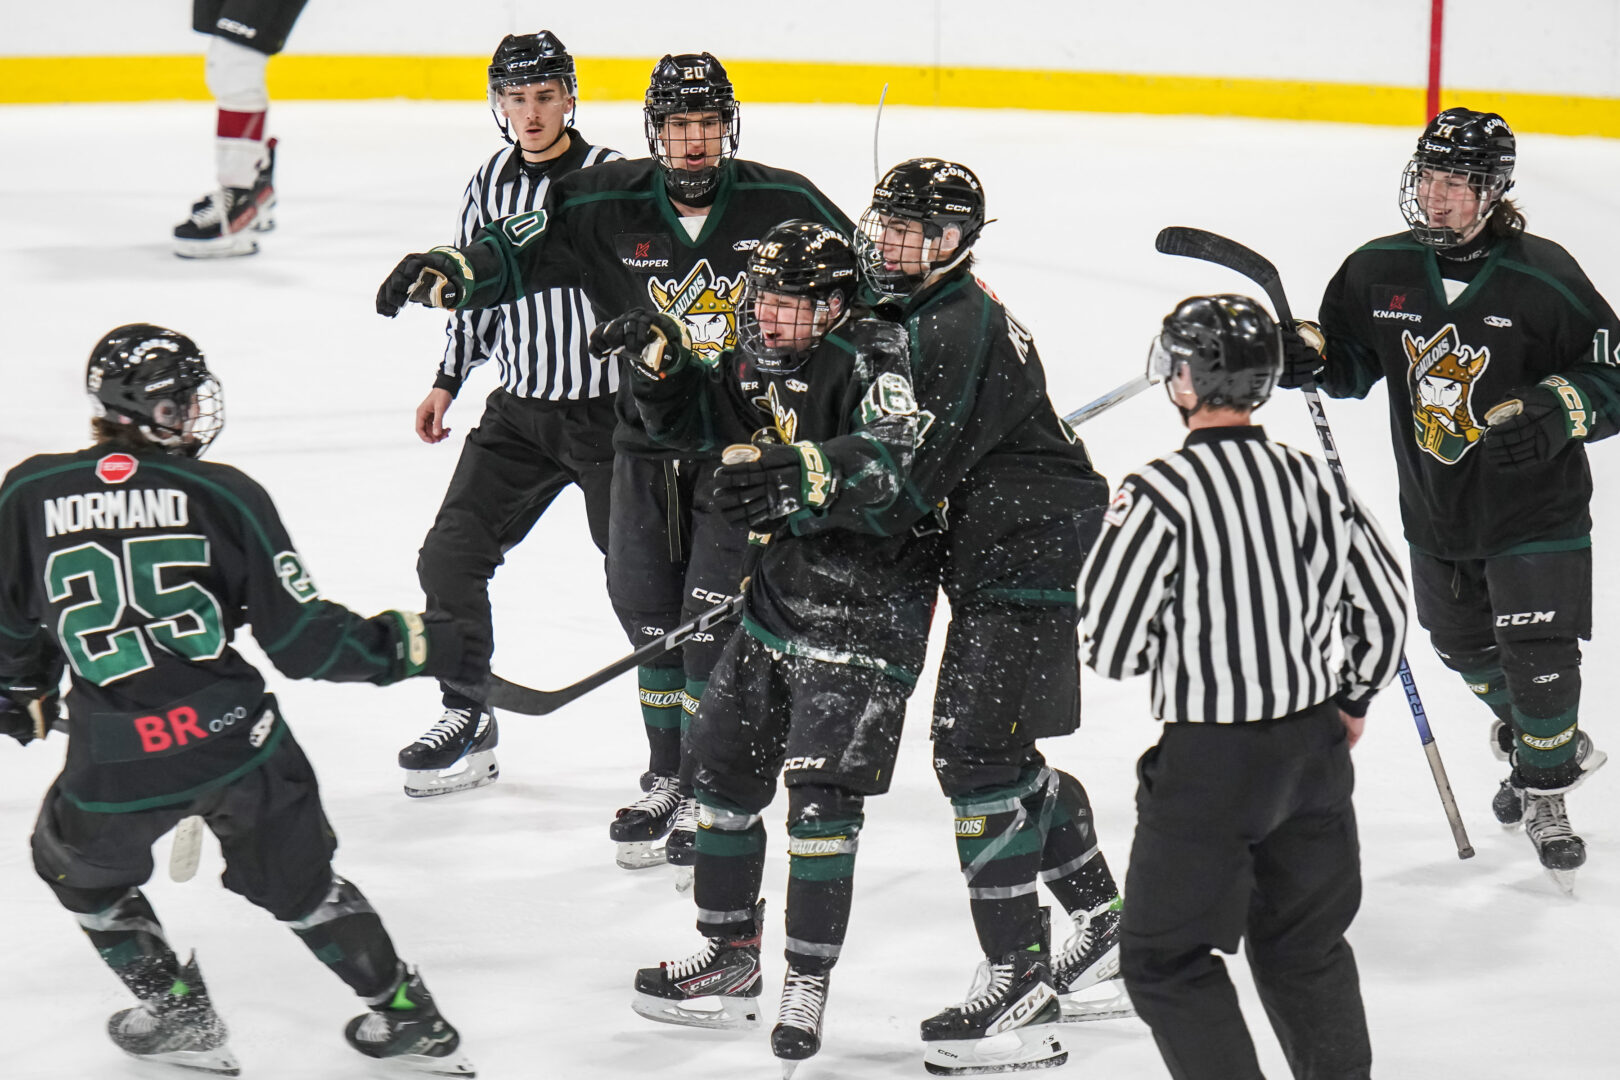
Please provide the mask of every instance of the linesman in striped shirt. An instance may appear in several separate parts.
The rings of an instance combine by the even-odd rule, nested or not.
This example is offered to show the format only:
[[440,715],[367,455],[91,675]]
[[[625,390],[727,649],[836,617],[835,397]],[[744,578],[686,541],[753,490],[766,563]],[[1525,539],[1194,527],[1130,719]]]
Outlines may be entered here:
[[1405,586],[1398,568],[1372,519],[1325,463],[1267,439],[1250,414],[1268,398],[1283,364],[1279,329],[1260,305],[1242,296],[1188,298],[1167,317],[1148,360],[1190,430],[1185,445],[1123,480],[1080,577],[1087,664],[1111,679],[1151,672],[1152,712],[1166,723],[1160,740],[1138,763],[1138,824],[1126,881],[1120,962],[1128,991],[1174,1078],[1240,1080],[1262,1076],[1222,959],[1244,939],[1256,986],[1296,1078],[1366,1078],[1372,1058],[1353,953],[1344,936],[1359,906],[1361,887],[1349,751],[1360,735],[1369,701],[1397,672],[1405,631]]
[[[522,540],[564,487],[577,483],[583,492],[591,539],[606,555],[618,371],[616,363],[592,358],[586,345],[595,323],[591,306],[577,289],[541,289],[500,306],[452,313],[446,329],[449,341],[432,390],[416,410],[416,433],[425,442],[438,443],[450,435],[444,417],[470,371],[493,357],[502,383],[488,396],[480,425],[469,432],[441,507],[419,555],[418,574],[430,608],[480,623],[492,635],[488,583],[507,550]],[[539,208],[554,178],[623,155],[588,143],[572,123],[577,87],[574,61],[556,35],[544,30],[532,35],[507,35],[488,68],[489,101],[508,145],[489,159],[468,183],[456,243],[466,245],[490,221]],[[497,722],[474,702],[443,686],[443,716],[399,754],[407,795],[428,796],[470,789],[496,780]]]

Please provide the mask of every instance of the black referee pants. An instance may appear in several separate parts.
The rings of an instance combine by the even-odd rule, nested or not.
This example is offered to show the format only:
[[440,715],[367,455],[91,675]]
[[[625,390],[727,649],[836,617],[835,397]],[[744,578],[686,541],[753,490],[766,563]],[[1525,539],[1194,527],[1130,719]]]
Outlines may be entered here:
[[1353,776],[1345,731],[1331,702],[1290,717],[1244,724],[1167,723],[1159,743],[1139,761],[1138,823],[1126,881],[1121,950],[1121,969],[1133,1004],[1152,1032],[1171,1075],[1179,1080],[1250,1080],[1263,1075],[1218,950],[1233,954],[1242,938],[1262,1003],[1297,1079],[1348,1080],[1370,1076],[1371,1054],[1354,955],[1344,936],[1360,904],[1359,845],[1352,803]]
[[[480,425],[470,431],[435,521],[420,550],[417,570],[430,609],[483,625],[487,640],[493,640],[488,583],[509,549],[522,541],[559,493],[570,483],[578,484],[584,494],[589,531],[598,550],[607,553],[613,464],[612,434],[617,421],[612,396],[574,401],[552,401],[522,398],[498,388],[489,395]],[[462,705],[465,701],[446,688],[446,704]]]

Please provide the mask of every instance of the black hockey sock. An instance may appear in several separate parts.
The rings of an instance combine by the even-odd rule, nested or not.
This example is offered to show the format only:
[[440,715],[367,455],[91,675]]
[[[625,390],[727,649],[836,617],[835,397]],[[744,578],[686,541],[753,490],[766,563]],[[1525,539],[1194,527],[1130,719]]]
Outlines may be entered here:
[[1041,855],[1040,877],[1066,911],[1072,915],[1093,910],[1118,895],[1118,886],[1099,847],[1088,795],[1078,779],[1057,770],[1058,796]]
[[343,878],[334,875],[332,886],[325,899],[308,915],[286,923],[312,952],[360,996],[371,999],[389,990],[397,980],[401,966],[390,938],[374,910],[358,888]]
[[165,938],[154,910],[140,889],[131,888],[110,907],[93,914],[78,913],[77,918],[87,937],[106,963],[138,998],[145,1000],[158,997],[169,992],[178,979],[181,965]]
[[649,771],[659,775],[676,775],[680,768],[685,677],[681,668],[641,666],[638,670],[640,704],[649,745]]
[[698,827],[695,838],[694,899],[698,908],[697,929],[706,937],[738,937],[760,932],[755,923],[755,905],[759,895],[765,862],[766,834],[759,815],[748,812],[699,787],[696,796],[698,804]]
[[687,679],[683,694],[681,726],[681,745],[679,775],[679,792],[683,798],[693,797],[696,762],[689,745],[687,734],[699,703],[708,685],[708,680]]
[[1029,768],[1016,786],[983,789],[953,798],[957,850],[962,871],[967,882],[972,916],[985,956],[1000,957],[1039,941],[1040,916],[1035,883],[1041,862],[1044,828],[1057,802],[1057,780],[1052,770]]
[[847,929],[851,906],[855,860],[864,816],[862,795],[840,789],[816,785],[790,788],[789,835],[790,874],[786,899],[786,959],[799,971],[821,974],[831,969],[839,957]]
[[1510,694],[1506,677],[1501,666],[1497,665],[1477,670],[1459,672],[1469,690],[1493,712],[1497,718],[1512,725]]

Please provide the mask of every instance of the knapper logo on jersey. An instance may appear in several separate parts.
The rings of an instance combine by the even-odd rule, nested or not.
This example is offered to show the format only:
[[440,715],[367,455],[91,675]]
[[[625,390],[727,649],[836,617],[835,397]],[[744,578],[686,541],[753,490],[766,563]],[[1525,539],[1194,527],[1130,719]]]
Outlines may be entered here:
[[671,244],[668,236],[660,234],[616,234],[614,238],[616,256],[624,266],[636,270],[667,270],[671,264]]
[[126,453],[113,453],[105,456],[98,461],[95,467],[96,476],[105,484],[122,484],[135,475],[139,464],[136,458]]
[[647,287],[649,296],[658,310],[682,321],[686,326],[698,361],[713,366],[721,353],[733,347],[736,339],[736,309],[744,288],[744,276],[740,273],[733,281],[716,275],[707,259],[701,259],[683,281],[649,279]]
[[1396,291],[1388,285],[1381,286],[1375,285],[1372,290],[1374,295],[1385,294],[1389,298],[1381,309],[1375,305],[1372,314],[1375,319],[1396,320],[1417,323],[1422,323],[1422,301],[1420,292],[1415,302],[1410,290]]
[[1472,411],[1471,388],[1491,363],[1489,349],[1464,346],[1454,324],[1448,324],[1431,339],[1424,341],[1407,331],[1402,331],[1402,344],[1410,360],[1409,389],[1414,407],[1414,438],[1420,448],[1444,464],[1457,464],[1481,436],[1483,432]]

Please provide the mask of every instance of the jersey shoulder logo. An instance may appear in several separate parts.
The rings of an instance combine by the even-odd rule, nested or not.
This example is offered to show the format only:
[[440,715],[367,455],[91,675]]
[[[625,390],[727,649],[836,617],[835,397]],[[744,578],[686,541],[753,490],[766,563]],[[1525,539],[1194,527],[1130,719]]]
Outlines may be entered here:
[[130,454],[118,452],[106,455],[99,460],[95,467],[96,476],[105,484],[122,484],[135,475],[139,466],[138,460]]
[[1134,488],[1127,482],[1113,496],[1103,517],[1103,524],[1117,528],[1122,525],[1128,516],[1134,504],[1135,496]]
[[732,281],[716,274],[707,258],[700,260],[682,280],[649,278],[647,285],[649,297],[658,311],[684,322],[690,336],[693,350],[700,362],[712,366],[723,352],[734,347],[736,342],[736,311],[744,286],[744,275],[740,273]]
[[278,577],[285,588],[299,603],[306,603],[316,598],[319,592],[318,588],[302,564],[300,556],[294,551],[284,551],[275,556],[274,563]]
[[1414,437],[1420,449],[1447,465],[1457,464],[1484,433],[1473,413],[1471,387],[1486,370],[1490,362],[1490,353],[1487,347],[1473,348],[1462,344],[1456,326],[1449,323],[1433,337],[1425,340],[1409,331],[1402,330],[1402,343],[1410,362],[1408,379],[1414,415]]
[[548,221],[547,210],[539,209],[502,219],[500,223],[502,231],[513,247],[520,250],[525,247],[545,231]]

